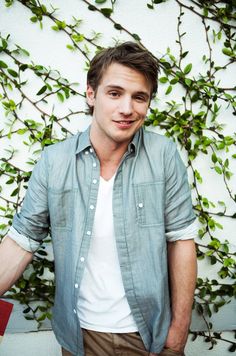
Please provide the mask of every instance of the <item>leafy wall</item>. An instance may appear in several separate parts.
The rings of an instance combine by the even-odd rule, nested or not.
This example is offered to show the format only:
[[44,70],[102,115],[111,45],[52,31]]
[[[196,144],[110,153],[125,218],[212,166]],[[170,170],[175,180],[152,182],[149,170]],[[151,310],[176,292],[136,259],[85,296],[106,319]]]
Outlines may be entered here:
[[[234,76],[236,55],[235,34],[235,15],[236,1],[217,1],[139,0],[139,11],[143,7],[144,24],[163,13],[167,26],[162,35],[165,39],[168,34],[168,21],[175,13],[175,46],[171,47],[167,41],[164,53],[157,40],[149,49],[160,60],[159,95],[153,100],[145,125],[149,128],[155,129],[176,141],[188,168],[195,211],[199,221],[199,236],[197,249],[200,271],[195,296],[194,308],[206,323],[206,331],[190,331],[194,338],[202,336],[211,348],[222,337],[220,332],[216,332],[208,317],[233,300],[236,294],[235,281],[235,239],[236,197],[235,184],[236,152],[235,117],[236,113]],[[32,27],[38,27],[49,36],[64,43],[63,52],[54,54],[61,57],[61,63],[67,66],[63,61],[64,53],[70,52],[72,58],[77,60],[81,72],[80,77],[75,72],[73,78],[66,78],[57,67],[39,63],[29,52],[28,40],[15,43],[15,33],[7,33],[7,24],[1,25],[0,46],[0,99],[1,111],[0,134],[0,234],[4,237],[16,211],[20,208],[32,169],[44,147],[70,136],[78,130],[78,124],[87,125],[89,121],[86,111],[84,90],[85,74],[92,56],[107,44],[103,37],[112,32],[108,45],[124,39],[138,41],[145,47],[147,42],[142,37],[147,28],[139,22],[134,30],[124,23],[119,9],[124,0],[73,0],[78,6],[78,15],[64,16],[63,2],[59,1],[14,0],[6,0],[0,6],[7,6],[16,16],[15,7],[25,12]],[[50,317],[49,310],[53,302],[54,282],[48,271],[53,272],[53,263],[47,248],[50,237],[36,254],[28,270],[7,295],[26,305],[24,312],[27,319],[37,319],[40,325],[43,320]],[[189,16],[202,35],[204,52],[193,48],[192,42],[198,34],[185,25]],[[236,351],[236,342],[225,340],[227,350]],[[103,23],[105,32],[93,31],[97,20]],[[136,1],[131,1],[133,10],[130,16],[135,19],[137,6]],[[212,270],[211,276],[203,272],[206,267]],[[157,28],[159,33],[163,30],[153,23],[153,32]]]

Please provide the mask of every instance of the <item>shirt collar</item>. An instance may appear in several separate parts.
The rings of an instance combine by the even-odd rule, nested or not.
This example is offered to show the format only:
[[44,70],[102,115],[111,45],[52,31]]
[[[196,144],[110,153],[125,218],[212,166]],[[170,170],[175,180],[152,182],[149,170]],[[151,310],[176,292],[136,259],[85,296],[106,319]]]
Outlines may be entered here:
[[87,148],[91,147],[90,136],[90,125],[88,128],[79,135],[78,136],[77,146],[76,151],[75,153],[77,154],[81,152]]
[[140,135],[142,128],[140,128],[135,134],[133,138],[128,147],[128,151],[129,153],[134,152],[136,154],[138,150],[139,145],[139,141]]
[[[78,136],[78,141],[76,151],[75,153],[77,154],[81,152],[87,148],[92,147],[90,139],[90,126]],[[134,152],[136,155],[136,153],[138,149],[139,142],[139,138],[141,134],[142,128],[140,128],[135,134],[132,140],[128,146],[128,151],[129,153]]]

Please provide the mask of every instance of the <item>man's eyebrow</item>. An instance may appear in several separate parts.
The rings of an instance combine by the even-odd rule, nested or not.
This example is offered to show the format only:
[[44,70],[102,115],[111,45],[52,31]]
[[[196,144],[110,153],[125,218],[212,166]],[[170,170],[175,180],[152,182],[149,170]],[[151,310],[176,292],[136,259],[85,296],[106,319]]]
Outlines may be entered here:
[[[108,90],[115,89],[119,90],[124,91],[124,88],[118,85],[107,85],[106,87]],[[150,96],[147,92],[143,91],[138,91],[133,94],[137,95],[141,95],[145,96],[145,98],[149,99],[150,97]]]
[[106,88],[109,89],[114,89],[123,90],[125,89],[120,86],[116,85],[107,85]]

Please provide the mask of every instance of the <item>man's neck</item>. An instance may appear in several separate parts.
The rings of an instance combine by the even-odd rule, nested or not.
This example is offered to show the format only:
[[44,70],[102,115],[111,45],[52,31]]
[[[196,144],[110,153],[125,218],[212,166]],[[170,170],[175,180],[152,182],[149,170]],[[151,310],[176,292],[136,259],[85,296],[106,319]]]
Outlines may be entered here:
[[100,174],[105,180],[109,180],[115,173],[117,170],[124,155],[127,150],[127,145],[126,147],[122,147],[110,149],[107,147],[99,147],[95,145],[95,147],[94,148],[99,159],[100,163]]
[[106,180],[108,180],[115,174],[124,155],[127,150],[128,146],[129,143],[125,143],[123,144],[112,142],[112,143],[107,141],[109,140],[104,140],[103,142],[99,142],[99,140],[93,140],[91,136],[91,142],[98,158],[100,162],[100,168],[101,172],[100,173],[102,177]]

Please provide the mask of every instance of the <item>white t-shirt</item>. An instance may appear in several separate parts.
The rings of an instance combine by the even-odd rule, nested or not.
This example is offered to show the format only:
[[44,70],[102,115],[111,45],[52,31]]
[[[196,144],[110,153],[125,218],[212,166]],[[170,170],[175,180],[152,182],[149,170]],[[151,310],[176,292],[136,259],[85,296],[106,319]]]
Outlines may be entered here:
[[133,332],[138,330],[126,298],[122,280],[116,245],[113,220],[112,205],[112,196],[114,176],[108,181],[104,180],[101,176],[100,180],[97,203],[93,228],[90,247],[84,273],[81,284],[78,304],[78,314],[82,328],[104,332],[114,332],[116,333]]

